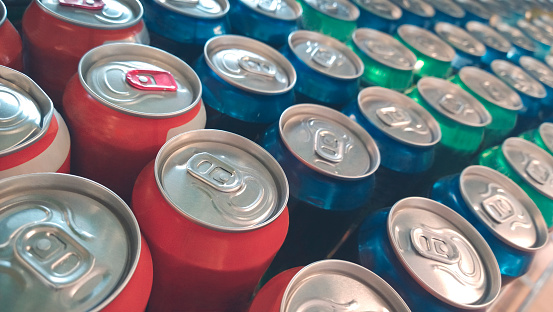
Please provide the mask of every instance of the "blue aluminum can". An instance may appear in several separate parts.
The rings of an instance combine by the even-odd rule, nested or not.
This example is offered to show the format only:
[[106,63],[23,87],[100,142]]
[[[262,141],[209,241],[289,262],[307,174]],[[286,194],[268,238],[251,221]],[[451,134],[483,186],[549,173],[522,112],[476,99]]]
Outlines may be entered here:
[[359,8],[360,14],[357,23],[358,28],[364,27],[373,29],[392,34],[394,33],[399,24],[399,21],[402,16],[402,9],[398,6],[394,4],[389,0],[353,0],[352,2]]
[[489,11],[486,7],[481,4],[476,0],[454,0],[458,5],[465,10],[465,16],[462,22],[462,26],[463,26],[470,21],[477,21],[482,23],[487,24],[492,16],[492,12]]
[[296,97],[296,103],[315,103],[338,109],[356,98],[359,88],[359,77],[363,74],[364,66],[360,58],[343,43],[331,37],[316,32],[301,30],[290,34],[287,44],[282,50],[282,54],[291,62],[297,74],[297,80],[294,90]]
[[514,63],[518,63],[521,56],[533,56],[536,49],[535,44],[519,29],[508,24],[504,22],[499,19],[490,21],[490,25],[501,35],[507,39],[512,45],[512,49],[507,53],[507,58]]
[[507,60],[507,55],[512,48],[512,44],[505,38],[491,27],[485,24],[475,21],[466,22],[465,28],[468,33],[485,45],[486,49],[486,53],[481,57],[481,61],[484,66],[487,67],[496,59]]
[[294,0],[230,0],[231,6],[229,14],[229,18],[233,33],[246,36],[260,41],[272,46],[272,47],[279,48],[286,44],[289,34],[299,29],[299,24],[301,19],[302,11],[301,5]]
[[432,198],[456,211],[474,226],[489,244],[498,262],[504,282],[523,275],[527,272],[536,252],[546,244],[548,239],[548,228],[541,213],[536,205],[520,186],[504,175],[493,169],[482,166],[469,166],[459,174],[445,177],[435,183],[432,190]]
[[261,133],[272,123],[278,120],[283,111],[294,103],[293,88],[296,82],[296,72],[288,60],[276,50],[259,41],[242,36],[230,35],[213,37],[205,44],[204,53],[196,63],[194,68],[202,83],[203,91],[202,97],[206,105],[207,115],[206,128],[213,128],[233,132],[254,140]]
[[516,26],[529,38],[533,41],[536,48],[533,56],[540,60],[545,60],[545,57],[550,54],[553,43],[553,35],[548,33],[540,28],[536,26],[524,19],[517,20]]
[[212,37],[218,35],[223,35],[230,32],[230,25],[227,18],[227,13],[229,9],[229,0],[143,0],[144,10],[144,19],[148,29],[150,31],[151,45],[159,48],[177,56],[190,63],[196,60],[202,52],[204,44]]
[[501,288],[501,276],[497,262],[488,244],[471,224],[453,210],[433,200],[417,197],[409,197],[398,202],[391,208],[381,210],[367,217],[360,228],[358,239],[359,260],[360,264],[372,271],[389,283],[401,296],[413,312],[474,311],[483,311],[495,301]]
[[400,19],[399,24],[409,24],[417,26],[428,29],[432,23],[432,19],[435,15],[435,11],[433,7],[429,4],[424,1],[420,0],[390,0],[395,4],[401,8],[403,12],[402,16]]
[[524,69],[533,78],[541,83],[544,87],[546,91],[546,96],[541,102],[543,110],[551,111],[553,108],[553,70],[549,66],[533,57],[524,56],[519,59],[519,63],[520,67]]
[[500,18],[504,21],[512,25],[520,18],[522,17],[514,12],[514,11],[510,9],[510,0],[507,0],[507,2],[499,0],[479,0],[478,2],[483,6],[490,12],[492,12],[492,20],[496,16]]
[[459,26],[463,25],[463,20],[466,14],[465,10],[462,8],[452,0],[423,0],[434,7],[435,15],[432,21],[434,24],[440,22],[447,22]]
[[434,27],[434,32],[444,41],[454,48],[455,52],[455,56],[451,64],[454,72],[458,72],[463,66],[470,66],[483,67],[483,64],[480,59],[486,54],[486,48],[484,44],[475,38],[462,28],[449,23],[439,22]]

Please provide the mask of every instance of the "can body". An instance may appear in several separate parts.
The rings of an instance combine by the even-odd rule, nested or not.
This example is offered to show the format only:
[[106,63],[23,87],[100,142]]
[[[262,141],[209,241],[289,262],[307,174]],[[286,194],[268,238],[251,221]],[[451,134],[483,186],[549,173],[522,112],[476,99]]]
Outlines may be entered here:
[[284,294],[288,285],[298,271],[299,271],[304,267],[295,267],[282,272],[277,275],[264,285],[256,295],[249,308],[248,312],[258,312],[262,311],[271,312],[279,312],[281,308],[281,305]]
[[393,34],[398,26],[402,13],[401,8],[391,2],[392,1],[386,0],[372,1],[367,3],[360,0],[352,2],[359,8],[360,14],[357,23],[357,27],[360,28],[364,27],[373,29],[384,32],[389,34]]
[[432,6],[424,1],[416,0],[401,1],[399,0],[390,0],[395,4],[399,6],[402,9],[403,13],[399,21],[400,24],[409,24],[424,28],[429,28],[432,23],[432,19],[435,15],[436,12]]
[[303,13],[301,27],[303,29],[319,32],[335,38],[340,41],[345,42],[349,40],[357,25],[357,20],[360,14],[359,9],[348,1],[338,0],[330,1],[327,3],[324,1],[302,0],[298,2],[302,5]]
[[512,45],[509,41],[490,26],[474,21],[466,23],[465,28],[470,34],[486,46],[486,53],[481,58],[481,62],[486,66],[490,66],[491,62],[497,59],[506,60],[508,52],[512,49]]
[[0,65],[9,67],[19,71],[23,71],[22,41],[20,35],[7,17],[7,10],[3,3],[0,0],[0,39],[2,43],[0,47]]
[[[551,123],[544,123],[539,127],[535,128],[522,133],[518,136],[529,141],[535,144],[544,150],[553,155],[553,153],[548,144],[549,132],[550,130],[546,132],[542,132],[541,128],[542,129],[551,129]],[[548,137],[544,137],[546,134]]]

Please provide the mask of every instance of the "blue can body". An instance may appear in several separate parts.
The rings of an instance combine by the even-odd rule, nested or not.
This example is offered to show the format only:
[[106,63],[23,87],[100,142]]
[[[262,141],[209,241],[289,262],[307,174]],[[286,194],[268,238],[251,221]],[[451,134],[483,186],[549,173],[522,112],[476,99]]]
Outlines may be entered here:
[[457,49],[455,49],[456,54],[454,58],[451,63],[451,67],[457,72],[462,68],[466,66],[474,66],[482,68],[483,67],[483,63],[481,61],[481,57],[464,52]]
[[495,59],[506,60],[508,59],[508,52],[501,51],[487,45],[486,46],[486,53],[482,56],[480,60],[483,65],[483,67],[486,67],[490,65],[492,61],[497,60]]
[[399,24],[400,19],[403,13],[399,7],[397,7],[399,13],[397,19],[392,19],[385,17],[379,15],[369,11],[364,8],[355,1],[351,1],[359,8],[360,13],[359,17],[357,21],[357,27],[360,28],[364,27],[373,29],[381,31],[390,34],[394,34]]
[[526,48],[519,46],[518,46],[513,43],[513,45],[511,49],[507,54],[507,59],[516,64],[518,64],[521,57],[524,56],[534,56],[534,51],[526,49]]
[[445,22],[450,23],[457,26],[462,26],[463,24],[463,18],[458,18],[445,13],[435,8],[436,13],[433,19],[433,24],[435,24],[439,22]]
[[407,10],[403,10],[403,12],[402,16],[399,21],[398,25],[409,24],[421,27],[427,29],[431,28],[432,22],[432,18],[434,17],[427,17],[416,14]]

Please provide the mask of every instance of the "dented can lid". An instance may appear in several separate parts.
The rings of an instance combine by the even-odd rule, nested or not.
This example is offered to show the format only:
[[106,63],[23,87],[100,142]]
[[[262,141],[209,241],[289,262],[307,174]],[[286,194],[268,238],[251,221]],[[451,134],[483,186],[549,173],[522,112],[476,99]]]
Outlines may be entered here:
[[353,0],[354,4],[355,3],[365,10],[377,16],[384,18],[388,20],[399,20],[402,15],[402,11],[400,7],[388,0]]
[[127,114],[147,118],[167,118],[183,114],[194,108],[201,100],[202,89],[200,80],[192,68],[179,58],[159,49],[144,45],[128,43],[113,43],[103,45],[95,48],[86,53],[81,59],[78,69],[79,78],[83,87],[91,96],[104,105],[112,109]]
[[435,11],[433,7],[429,4],[424,1],[418,0],[390,0],[404,10],[423,17],[432,17],[435,15]]
[[244,36],[228,35],[222,35],[211,38],[204,46],[204,53],[205,59],[208,65],[215,74],[228,83],[237,88],[253,93],[266,95],[281,94],[290,91],[294,86],[296,82],[296,73],[291,63],[281,54],[276,50],[269,46],[259,41]]
[[358,99],[358,106],[364,117],[367,119],[381,131],[393,139],[400,142],[416,147],[428,147],[437,144],[441,138],[441,131],[438,123],[431,114],[413,100],[405,95],[396,91],[380,87],[371,87],[363,89],[359,94]]
[[34,0],[39,6],[49,14],[63,21],[83,27],[99,29],[124,29],[139,23],[142,19],[143,15],[143,7],[139,0],[88,0],[84,1],[80,0]]
[[375,172],[380,163],[380,153],[372,137],[359,125],[345,115],[333,109],[319,105],[309,104],[297,104],[284,111],[279,120],[280,137],[287,148],[298,160],[311,169],[332,178],[346,180],[357,180],[367,178]]
[[492,48],[501,52],[508,53],[512,46],[511,43],[505,38],[491,27],[476,21],[469,21],[465,26],[468,32],[475,38],[484,44],[488,47]]
[[126,286],[137,267],[141,248],[141,238],[138,224],[129,207],[114,193],[100,184],[84,178],[70,175],[53,173],[35,173],[12,177],[0,181],[0,239],[2,246],[0,260],[3,264],[2,273],[2,292],[8,290],[9,296],[3,296],[1,305],[8,310],[29,311],[99,311],[113,301]]
[[251,231],[265,226],[275,220],[285,208],[288,198],[288,182],[282,169],[275,159],[261,147],[248,139],[233,133],[210,129],[203,129],[184,133],[169,140],[160,150],[155,161],[155,176],[158,187],[166,201],[185,218],[203,227],[222,232],[238,232]]
[[538,128],[539,133],[542,140],[547,148],[551,151],[553,151],[553,123],[547,122],[543,122]]
[[515,27],[509,25],[503,22],[498,22],[492,25],[496,31],[508,40],[514,45],[522,48],[529,51],[534,52],[536,51],[536,47],[534,43],[519,29]]
[[399,201],[392,208],[388,216],[387,225],[387,233],[394,252],[406,271],[427,291],[440,300],[451,306],[467,310],[481,309],[490,305],[498,296],[501,286],[501,277],[499,267],[492,251],[486,242],[473,226],[461,216],[449,208],[428,198],[410,197]]
[[322,260],[306,266],[297,273],[289,283],[285,291],[280,307],[280,312],[313,311],[385,311],[406,312],[410,311],[404,301],[390,285],[374,273],[363,267],[350,262],[339,260]]
[[425,55],[434,59],[445,62],[451,62],[455,56],[455,52],[453,48],[437,36],[425,29],[413,25],[405,24],[398,28],[397,32],[401,39],[413,48]]
[[221,18],[229,12],[230,5],[228,0],[154,0],[155,3],[167,9],[182,15],[200,19],[210,19]]
[[386,66],[400,70],[410,71],[414,70],[414,67],[417,60],[415,54],[400,42],[396,39],[389,35],[380,31],[368,28],[358,28],[353,34],[352,40],[358,48],[373,60]]
[[339,20],[350,21],[356,21],[359,17],[360,13],[358,8],[353,4],[346,0],[303,0],[311,7],[319,12]]
[[293,53],[310,68],[324,75],[335,78],[342,79],[355,79],[361,76],[364,70],[364,65],[359,57],[343,43],[333,38],[317,32],[303,30],[299,30],[291,33],[288,38],[288,44]]
[[291,21],[298,20],[302,15],[302,7],[297,1],[293,0],[240,0],[243,4],[249,7],[253,10],[259,13],[270,17],[275,19]]
[[536,98],[541,99],[546,96],[546,91],[543,85],[538,81],[533,78],[521,68],[507,61],[501,60],[494,60],[491,64],[491,69],[495,75],[512,88],[521,93]]
[[532,57],[526,56],[521,56],[519,62],[520,66],[529,74],[535,79],[542,83],[544,85],[550,88],[553,88],[553,70],[548,66],[542,62]]
[[463,29],[452,24],[443,22],[440,22],[435,25],[434,30],[444,41],[448,43],[456,49],[462,52],[475,56],[479,57],[483,56],[486,52],[486,48],[483,43],[479,41]]
[[443,79],[431,77],[423,77],[417,84],[418,91],[424,100],[432,107],[442,115],[458,123],[472,127],[483,127],[487,125],[491,122],[491,116],[482,104],[466,91],[449,81]]

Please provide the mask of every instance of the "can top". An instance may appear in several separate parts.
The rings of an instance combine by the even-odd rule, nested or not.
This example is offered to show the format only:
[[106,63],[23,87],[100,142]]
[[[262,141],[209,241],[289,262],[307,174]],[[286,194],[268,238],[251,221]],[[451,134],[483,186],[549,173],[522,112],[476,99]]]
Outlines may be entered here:
[[309,6],[323,14],[327,15],[336,19],[347,21],[356,21],[360,15],[360,11],[355,5],[350,2],[346,0],[304,0]]
[[282,168],[270,154],[254,142],[236,134],[218,130],[202,129],[184,133],[170,139],[160,150],[155,161],[155,176],[158,187],[166,201],[183,217],[205,228],[223,232],[240,232],[251,231],[266,226],[277,218],[285,208],[288,198],[288,183]]
[[553,32],[553,18],[546,14],[540,14],[540,15],[533,19],[531,21],[532,24],[538,27],[544,31],[551,32]]
[[528,37],[546,45],[549,46],[553,45],[553,38],[536,26],[524,19],[520,19],[516,22],[516,26],[524,32]]
[[0,66],[0,156],[8,155],[25,148],[35,143],[47,132],[54,110],[52,102],[40,87],[33,82],[29,77],[17,71],[7,67]]
[[297,1],[293,0],[239,0],[244,4],[249,7],[253,10],[259,13],[270,17],[275,19],[291,21],[296,20],[300,18],[302,14],[302,7]]
[[417,15],[427,18],[431,18],[435,15],[435,11],[433,7],[429,4],[423,1],[419,0],[391,0],[394,4],[398,5],[402,9]]
[[393,288],[376,274],[361,266],[350,262],[339,260],[322,260],[306,266],[295,275],[289,283],[285,291],[280,307],[280,312],[313,311],[389,311],[406,312],[410,311],[406,304]]
[[553,70],[548,66],[542,62],[538,60],[533,57],[527,56],[522,56],[519,61],[520,67],[522,68],[535,79],[542,83],[544,85],[550,88],[553,88]]
[[433,6],[434,9],[455,18],[460,18],[458,19],[465,17],[466,13],[464,9],[462,8],[457,4],[451,0],[424,0],[424,1]]
[[322,74],[333,78],[344,79],[356,79],[361,76],[364,70],[364,64],[358,56],[343,43],[333,38],[317,32],[303,30],[299,30],[291,33],[288,38],[288,44],[293,53],[310,68]]
[[544,122],[539,126],[538,130],[541,137],[547,148],[551,151],[553,151],[553,123],[548,122]]
[[488,11],[492,13],[492,19],[494,15],[495,15],[506,18],[510,18],[514,15],[513,14],[510,9],[508,3],[492,0],[483,0],[478,2],[488,10]]
[[400,7],[388,0],[353,0],[354,4],[355,3],[365,10],[373,14],[386,19],[395,21],[400,19],[402,15],[402,11]]
[[447,62],[451,62],[455,56],[455,52],[452,47],[437,36],[427,30],[414,25],[404,24],[398,28],[397,32],[401,39],[413,48],[427,56],[440,61]]
[[496,76],[486,71],[476,67],[470,66],[464,66],[459,72],[459,77],[464,84],[474,92],[489,102],[493,104],[508,110],[518,111],[523,108],[523,104],[519,95],[511,88],[502,81]]
[[359,28],[354,31],[352,38],[357,47],[372,59],[389,67],[400,70],[413,71],[417,60],[415,54],[400,42],[388,34],[369,28]]
[[392,90],[380,87],[370,87],[364,89],[359,93],[358,100],[358,106],[364,117],[367,119],[381,131],[393,139],[408,145],[416,147],[429,147],[434,145],[440,141],[441,137],[441,131],[439,125],[432,115],[428,112],[420,105],[410,98],[403,94]]
[[512,137],[505,140],[501,147],[503,153],[509,164],[522,179],[532,186],[536,190],[548,198],[553,200],[553,156],[535,144],[522,138]]
[[543,85],[532,77],[521,68],[507,61],[495,59],[491,64],[491,68],[494,74],[500,78],[504,82],[512,88],[521,93],[532,97],[541,99],[546,96],[546,91]]
[[81,59],[78,69],[79,77],[82,85],[89,94],[102,104],[112,109],[127,114],[147,118],[167,118],[180,115],[192,109],[200,102],[202,90],[200,80],[194,71],[182,60],[162,50],[145,45],[130,43],[113,43],[103,45],[95,48],[86,53]]
[[279,120],[279,126],[280,136],[284,144],[291,153],[306,166],[314,171],[336,179],[349,180],[357,180],[367,178],[375,172],[380,163],[380,153],[372,137],[358,124],[343,114],[333,109],[319,105],[309,104],[299,104],[290,107],[284,111]]
[[439,113],[455,122],[472,127],[486,127],[491,121],[491,116],[482,104],[466,91],[449,81],[443,79],[432,77],[424,77],[417,82],[417,89],[424,100]]
[[482,166],[470,166],[463,170],[460,176],[460,191],[467,206],[480,222],[484,224],[493,235],[506,244],[514,248],[527,252],[534,251],[542,247],[547,243],[548,235],[548,229],[540,210],[523,189],[506,176],[493,169]]
[[125,29],[138,23],[142,20],[143,12],[143,8],[141,3],[137,0],[88,0],[84,1],[76,0],[34,0],[39,6],[49,14],[65,22],[88,28],[103,29]]
[[428,198],[410,197],[398,201],[392,208],[388,216],[387,225],[388,238],[396,255],[409,274],[427,291],[448,305],[467,310],[481,309],[491,304],[499,294],[501,283],[501,277],[498,264],[488,244],[471,224],[458,214],[449,208]]
[[4,23],[7,17],[7,10],[5,4],[0,0],[0,25],[1,27]]
[[294,86],[296,82],[296,73],[291,63],[281,54],[276,50],[269,46],[257,40],[242,36],[232,35],[222,35],[214,37],[207,41],[204,47],[204,55],[207,64],[217,75],[228,83],[235,87],[252,93],[256,93],[265,95],[280,94],[290,91]]
[[492,28],[482,23],[475,21],[470,21],[464,26],[470,34],[478,40],[486,45],[486,46],[505,53],[509,52],[512,46],[510,42],[500,34]]
[[476,1],[470,0],[456,0],[456,3],[461,7],[467,12],[471,13],[483,19],[488,20],[492,17],[492,13],[489,11],[481,4]]
[[100,184],[87,179],[71,175],[52,173],[35,173],[8,178],[0,181],[0,229],[2,252],[0,256],[2,263],[2,288],[10,290],[10,295],[2,299],[2,305],[26,311],[99,311],[116,298],[130,280],[138,263],[141,246],[141,238],[138,224],[129,207],[114,193]]
[[495,29],[500,34],[507,39],[514,45],[518,47],[522,48],[533,53],[536,49],[535,44],[519,29],[511,26],[506,23],[502,22],[497,22],[492,25]]
[[221,18],[226,15],[229,10],[230,5],[228,0],[152,0],[157,4],[169,10],[185,16],[201,19],[212,19]]
[[482,57],[486,52],[486,48],[483,43],[479,41],[463,29],[452,24],[444,22],[440,22],[435,25],[434,29],[437,34],[445,41],[451,45],[455,48],[465,53],[475,56]]

